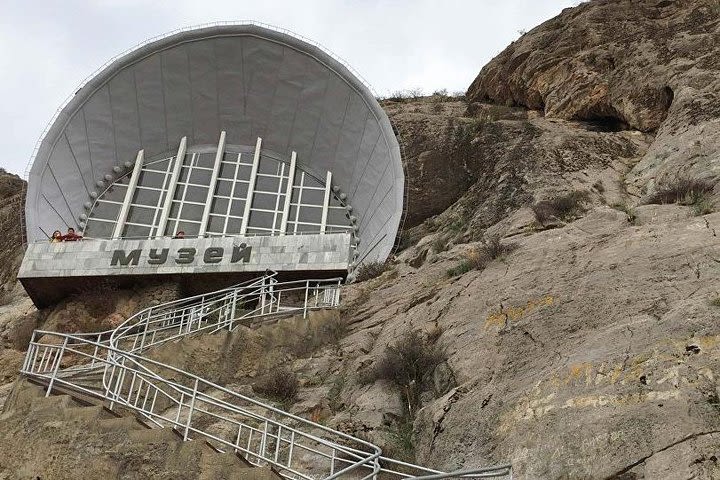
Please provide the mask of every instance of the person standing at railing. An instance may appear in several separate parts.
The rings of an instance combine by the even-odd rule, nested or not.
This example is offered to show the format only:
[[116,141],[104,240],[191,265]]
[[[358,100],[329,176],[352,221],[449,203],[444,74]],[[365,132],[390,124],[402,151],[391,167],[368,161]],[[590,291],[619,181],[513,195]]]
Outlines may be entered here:
[[63,241],[63,237],[62,233],[58,230],[54,231],[51,238],[49,239],[50,243],[59,243]]
[[82,240],[82,236],[76,234],[74,229],[75,228],[69,227],[66,235],[62,237],[62,241],[69,242],[78,241]]
[[185,234],[184,231],[178,231],[174,237],[172,238],[177,239],[183,239],[185,238]]

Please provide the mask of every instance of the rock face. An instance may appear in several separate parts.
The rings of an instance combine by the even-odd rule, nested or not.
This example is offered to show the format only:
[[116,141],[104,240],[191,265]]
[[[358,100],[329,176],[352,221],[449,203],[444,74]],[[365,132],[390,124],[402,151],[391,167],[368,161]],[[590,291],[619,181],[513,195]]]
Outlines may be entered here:
[[[344,288],[342,310],[329,329],[306,328],[296,319],[270,327],[188,339],[155,350],[154,356],[251,395],[258,376],[283,367],[298,375],[299,393],[289,411],[379,443],[387,454],[446,470],[512,461],[516,478],[720,479],[720,386],[720,337],[716,323],[720,312],[720,213],[706,213],[716,207],[719,191],[708,192],[703,212],[684,205],[646,205],[644,199],[660,185],[687,177],[716,182],[720,165],[719,5],[716,0],[661,1],[595,0],[572,9],[530,31],[484,68],[468,91],[467,101],[437,96],[384,103],[403,140],[409,189],[408,214],[403,248],[382,276]],[[174,298],[178,293],[168,286],[117,293],[109,310],[98,316],[72,298],[39,316],[19,297],[0,310],[0,378],[9,380],[20,362],[32,325],[75,331],[117,324],[141,306]],[[369,375],[404,335],[419,330],[445,352],[410,409],[402,388],[388,379]],[[573,202],[571,215],[558,211],[541,221],[537,202],[560,198]],[[493,238],[501,242],[494,259],[475,261]]]
[[11,292],[14,288],[15,276],[19,267],[22,255],[21,227],[22,223],[20,215],[24,204],[24,182],[15,175],[7,173],[4,169],[0,168],[0,229],[3,233],[0,237],[0,295],[12,296]]
[[653,188],[652,180],[673,177],[679,172],[691,176],[717,177],[720,167],[716,152],[720,146],[720,107],[720,7],[715,0],[595,0],[571,9],[537,27],[512,44],[486,66],[468,89],[467,95],[471,102],[492,101],[541,111],[548,117],[595,121],[610,129],[629,128],[658,134],[655,142],[628,178],[638,188]]
[[397,103],[386,102],[385,108],[403,136],[407,158],[407,174],[409,186],[408,211],[404,235],[404,246],[411,245],[430,232],[440,229],[464,241],[481,238],[487,229],[505,218],[516,209],[529,206],[538,200],[577,190],[589,193],[591,202],[632,203],[631,195],[625,190],[624,177],[644,154],[653,140],[652,136],[635,131],[601,132],[581,122],[543,118],[534,113],[496,105],[476,105],[463,112],[455,102],[441,102],[432,97],[411,102]]
[[[25,382],[19,382],[7,407],[0,417],[0,448],[4,454],[0,458],[0,479],[45,479],[110,478],[125,479],[148,478],[166,478],[202,480],[221,479],[276,480],[280,478],[268,468],[254,468],[231,452],[219,453],[201,441],[186,442],[169,428],[151,429],[131,417],[120,417],[98,406],[87,406],[76,402],[66,395],[44,397],[44,391]],[[17,438],[25,439],[27,448],[18,447]]]

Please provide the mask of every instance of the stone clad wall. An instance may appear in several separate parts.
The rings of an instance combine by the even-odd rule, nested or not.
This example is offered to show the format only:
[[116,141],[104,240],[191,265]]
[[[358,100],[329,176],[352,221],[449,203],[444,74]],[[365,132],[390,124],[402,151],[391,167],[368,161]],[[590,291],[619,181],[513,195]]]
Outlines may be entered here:
[[197,239],[177,239],[165,238],[150,240],[85,240],[80,242],[51,244],[43,242],[29,245],[19,272],[18,278],[75,277],[117,275],[146,275],[249,272],[261,272],[267,269],[285,271],[347,271],[350,255],[350,235],[345,233],[321,235],[207,238]]

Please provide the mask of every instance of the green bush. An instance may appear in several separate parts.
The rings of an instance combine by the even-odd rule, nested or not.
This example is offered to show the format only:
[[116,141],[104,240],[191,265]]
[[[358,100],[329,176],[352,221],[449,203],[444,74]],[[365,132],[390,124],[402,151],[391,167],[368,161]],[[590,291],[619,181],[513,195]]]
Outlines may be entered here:
[[456,266],[448,269],[446,273],[448,277],[454,277],[459,276],[474,269],[472,265],[469,261],[465,260]]
[[700,216],[712,213],[714,212],[714,206],[711,200],[707,197],[703,197],[702,199],[693,204],[693,212],[695,216]]

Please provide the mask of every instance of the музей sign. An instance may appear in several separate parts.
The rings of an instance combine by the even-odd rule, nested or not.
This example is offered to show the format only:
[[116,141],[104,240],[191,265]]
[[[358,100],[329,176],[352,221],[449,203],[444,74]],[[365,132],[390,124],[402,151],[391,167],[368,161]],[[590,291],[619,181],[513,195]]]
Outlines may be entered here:
[[[176,264],[181,265],[187,265],[195,263],[197,258],[200,258],[196,249],[191,247],[180,248],[170,256],[170,248],[157,249],[157,248],[150,249],[146,256],[143,253],[143,249],[135,249],[128,252],[123,249],[114,249],[110,265],[113,266],[137,266],[142,258],[150,265],[164,265],[169,259]],[[250,260],[252,247],[243,243],[233,247],[232,252],[226,256],[224,247],[209,247],[205,249],[202,255],[202,262],[206,264],[217,264],[229,259],[229,263],[236,263],[240,261],[247,264]]]

